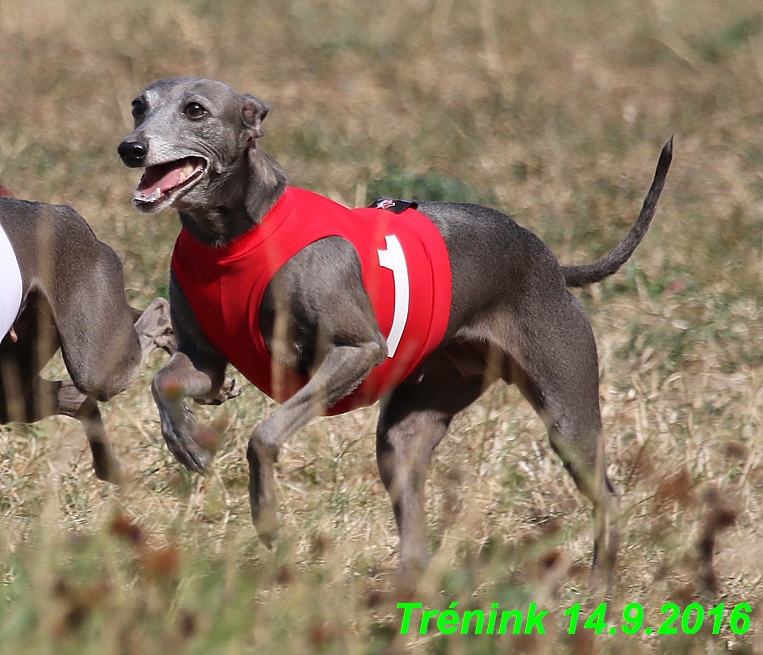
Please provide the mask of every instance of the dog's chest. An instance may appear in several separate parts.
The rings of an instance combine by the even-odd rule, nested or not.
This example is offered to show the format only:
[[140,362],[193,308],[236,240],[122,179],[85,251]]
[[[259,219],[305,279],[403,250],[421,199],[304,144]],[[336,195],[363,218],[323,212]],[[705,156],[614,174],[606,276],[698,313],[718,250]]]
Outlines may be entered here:
[[441,236],[429,219],[411,210],[399,215],[377,209],[350,210],[316,194],[291,188],[256,229],[222,249],[212,250],[196,242],[186,233],[181,233],[173,257],[173,270],[205,334],[212,344],[256,386],[278,401],[285,401],[307,382],[307,377],[277,366],[265,344],[260,325],[260,311],[265,291],[273,276],[284,263],[309,244],[330,236],[339,236],[353,244],[360,260],[364,284],[380,329],[387,341],[388,359],[375,368],[355,392],[330,409],[327,413],[334,414],[371,404],[410,374],[440,344],[448,323],[451,295],[451,275],[447,250]]
[[21,305],[23,294],[23,286],[21,272],[15,252],[4,228],[0,224],[0,339],[4,338],[11,328],[18,314]]

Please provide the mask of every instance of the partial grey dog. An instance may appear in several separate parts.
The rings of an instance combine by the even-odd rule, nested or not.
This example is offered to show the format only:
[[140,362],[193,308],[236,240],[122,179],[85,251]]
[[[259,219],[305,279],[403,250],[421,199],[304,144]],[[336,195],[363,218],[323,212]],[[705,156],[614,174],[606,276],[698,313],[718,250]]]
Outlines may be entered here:
[[[415,578],[428,560],[424,510],[424,489],[430,458],[455,415],[471,403],[497,378],[517,385],[545,423],[552,445],[582,493],[594,504],[594,569],[610,574],[616,558],[618,497],[606,474],[598,391],[599,370],[593,332],[578,302],[568,289],[598,282],[617,271],[642,240],[652,220],[672,157],[672,139],[663,149],[654,179],[638,218],[625,238],[603,258],[584,266],[561,266],[546,244],[500,211],[471,204],[421,202],[419,208],[441,231],[451,260],[453,292],[449,323],[442,345],[419,369],[382,400],[377,432],[377,459],[381,478],[391,497],[400,536],[400,571]],[[250,95],[240,95],[223,83],[193,77],[156,81],[132,102],[135,130],[119,145],[119,153],[126,166],[147,168],[146,176],[175,180],[147,194],[137,189],[134,205],[149,214],[174,205],[185,228],[201,243],[219,247],[255,228],[284,192],[288,178],[278,164],[256,146],[269,106]],[[252,518],[262,540],[270,545],[278,527],[273,467],[283,443],[312,418],[351,392],[386,355],[385,340],[370,308],[356,254],[351,243],[335,237],[319,240],[299,252],[278,271],[266,293],[259,318],[267,346],[277,362],[288,369],[310,371],[310,382],[253,430],[247,450]],[[154,379],[152,388],[160,412],[163,435],[171,451],[189,470],[204,471],[211,457],[195,440],[200,430],[183,399],[216,395],[224,379],[227,360],[209,343],[175,276],[171,273],[170,296],[172,318],[179,350]]]
[[[31,202],[3,197],[0,201],[0,224],[7,234],[19,265],[23,288],[21,306],[12,328],[0,341],[0,423],[38,421],[53,414],[77,418],[83,425],[92,453],[94,470],[99,479],[116,483],[121,479],[119,463],[110,445],[96,401],[106,401],[122,391],[136,379],[145,360],[154,349],[161,348],[172,354],[176,348],[167,300],[156,298],[144,312],[131,308],[126,301],[122,264],[110,247],[98,240],[83,218],[70,207]],[[70,379],[50,381],[42,378],[39,373],[60,347]]]

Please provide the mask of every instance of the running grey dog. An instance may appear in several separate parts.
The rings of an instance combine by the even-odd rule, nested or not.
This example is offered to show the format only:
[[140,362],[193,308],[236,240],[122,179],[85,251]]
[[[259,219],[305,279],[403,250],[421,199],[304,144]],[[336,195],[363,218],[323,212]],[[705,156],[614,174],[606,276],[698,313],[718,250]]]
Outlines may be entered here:
[[424,487],[430,458],[453,418],[497,379],[516,384],[544,421],[552,445],[582,493],[594,503],[594,569],[610,575],[616,558],[618,498],[606,474],[599,405],[597,352],[590,324],[569,288],[596,283],[617,271],[629,258],[651,224],[672,157],[672,140],[665,145],[641,213],[625,238],[603,258],[584,266],[561,266],[543,241],[497,210],[471,204],[378,202],[379,209],[348,210],[320,196],[288,186],[282,167],[256,146],[269,106],[250,95],[240,95],[224,83],[198,78],[157,80],[132,102],[135,129],[117,148],[126,166],[146,169],[133,201],[138,210],[149,214],[174,205],[183,225],[173,258],[170,287],[171,314],[179,349],[151,384],[160,413],[163,436],[174,455],[189,469],[202,472],[211,456],[196,440],[201,431],[183,400],[217,394],[229,361],[282,405],[254,429],[248,444],[251,513],[260,538],[270,546],[278,527],[273,467],[283,443],[314,416],[343,411],[382,399],[377,432],[377,459],[381,478],[390,495],[400,535],[400,571],[415,578],[428,561],[424,511]]
[[[161,348],[172,354],[175,346],[167,300],[156,298],[143,313],[130,307],[125,298],[122,265],[115,252],[97,239],[83,218],[71,208],[2,197],[0,201],[0,389],[0,422],[35,422],[53,414],[76,418],[82,423],[91,449],[96,477],[117,484],[121,479],[119,463],[108,441],[97,402],[108,400],[125,389],[136,379],[143,363],[154,349]],[[60,347],[70,379],[52,381],[41,378],[40,371]]]

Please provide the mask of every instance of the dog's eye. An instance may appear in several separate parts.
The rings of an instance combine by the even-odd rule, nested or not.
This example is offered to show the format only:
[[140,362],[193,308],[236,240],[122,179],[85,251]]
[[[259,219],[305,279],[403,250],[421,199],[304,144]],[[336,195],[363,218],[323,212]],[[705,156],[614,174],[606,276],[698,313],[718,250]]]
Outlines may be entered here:
[[137,97],[132,103],[132,116],[137,119],[143,116],[146,112],[147,107],[144,101]]
[[207,112],[205,108],[196,102],[191,102],[184,108],[183,112],[186,117],[193,119],[197,119],[203,117]]

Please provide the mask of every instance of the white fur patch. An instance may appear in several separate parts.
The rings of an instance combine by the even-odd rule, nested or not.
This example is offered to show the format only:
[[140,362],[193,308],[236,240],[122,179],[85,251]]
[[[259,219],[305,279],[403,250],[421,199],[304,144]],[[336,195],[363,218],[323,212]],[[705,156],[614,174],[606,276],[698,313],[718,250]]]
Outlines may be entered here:
[[23,290],[22,279],[19,265],[15,253],[8,237],[1,224],[0,227],[0,340],[10,331],[17,317],[21,305]]

